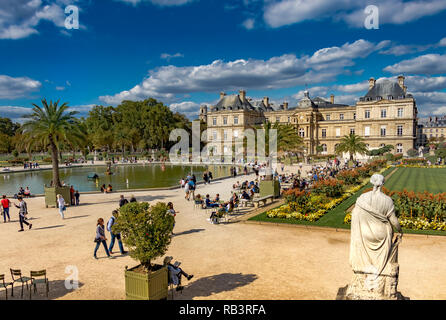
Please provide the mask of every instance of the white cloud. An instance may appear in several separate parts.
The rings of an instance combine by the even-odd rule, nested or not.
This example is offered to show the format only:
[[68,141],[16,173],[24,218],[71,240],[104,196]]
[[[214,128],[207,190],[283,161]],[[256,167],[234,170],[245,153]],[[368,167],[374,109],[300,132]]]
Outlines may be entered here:
[[339,0],[335,1],[331,0],[265,0],[264,15],[264,20],[269,26],[274,28],[310,20],[332,19],[336,21],[343,21],[351,26],[360,28],[364,27],[364,21],[367,15],[363,12],[367,5],[372,4],[379,7],[379,20],[380,24],[403,24],[408,22],[415,21],[423,17],[436,14],[446,9],[446,1],[442,0],[414,0],[410,1],[396,0],[391,1],[383,0],[376,0],[372,3],[367,0]]
[[400,62],[390,66],[385,67],[384,70],[394,74],[404,73],[425,74],[431,74],[429,75],[446,73],[446,55],[434,54],[427,54],[412,59],[404,60]]
[[439,41],[439,46],[446,46],[446,37],[442,39]]
[[54,88],[58,91],[64,91],[65,89],[65,87],[63,86],[56,86],[56,88]]
[[199,112],[200,104],[190,101],[183,101],[185,102],[169,104],[171,105],[169,107],[173,112],[177,112],[181,113],[185,115],[189,118],[193,118],[197,116]]
[[227,62],[219,59],[207,65],[189,66],[185,67],[165,66],[150,72],[148,76],[139,84],[128,90],[112,95],[101,96],[100,100],[110,104],[118,104],[123,100],[145,99],[149,96],[169,102],[175,102],[177,95],[195,92],[217,92],[221,90],[256,89],[267,89],[284,88],[299,85],[325,82],[334,80],[336,76],[345,72],[345,68],[354,65],[354,59],[366,57],[373,52],[382,49],[384,43],[375,44],[361,39],[352,43],[347,43],[339,47],[334,47],[318,50],[311,56],[303,56],[299,58],[292,54],[287,54],[271,58],[267,60],[243,59]]
[[256,19],[250,18],[247,19],[242,23],[243,27],[247,29],[248,30],[252,30],[254,28],[255,20]]
[[62,28],[64,27],[65,15],[63,6],[65,1],[57,0],[50,4],[46,4],[39,0],[3,0],[0,9],[0,39],[18,39],[25,38],[33,34],[38,33],[37,27],[41,21],[47,21],[51,22],[56,26]]
[[14,99],[24,97],[30,93],[39,90],[42,84],[39,81],[31,79],[27,77],[18,77],[16,78],[5,75],[0,75],[0,99]]
[[169,61],[174,58],[180,58],[184,57],[184,55],[180,53],[170,54],[166,53],[162,53],[160,57],[165,60]]

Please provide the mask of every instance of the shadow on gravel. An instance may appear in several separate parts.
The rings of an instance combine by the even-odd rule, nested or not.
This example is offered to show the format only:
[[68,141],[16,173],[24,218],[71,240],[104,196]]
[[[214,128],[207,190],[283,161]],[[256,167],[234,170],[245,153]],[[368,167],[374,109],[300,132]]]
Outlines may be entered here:
[[[190,284],[186,285],[187,279],[182,279],[182,283],[185,287],[182,293],[174,291],[174,299],[179,300],[177,299],[183,300],[184,299],[189,300],[195,297],[208,297],[215,294],[227,291],[231,291],[237,288],[248,285],[258,279],[258,276],[254,274],[228,273],[220,274],[197,279]],[[169,297],[171,297],[171,293],[169,293]]]

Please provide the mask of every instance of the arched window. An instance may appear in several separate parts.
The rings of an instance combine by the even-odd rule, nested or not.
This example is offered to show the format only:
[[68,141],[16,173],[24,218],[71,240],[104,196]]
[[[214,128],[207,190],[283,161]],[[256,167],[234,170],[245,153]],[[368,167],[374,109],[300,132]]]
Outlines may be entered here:
[[305,137],[305,130],[302,128],[300,128],[299,131],[299,136],[301,137]]

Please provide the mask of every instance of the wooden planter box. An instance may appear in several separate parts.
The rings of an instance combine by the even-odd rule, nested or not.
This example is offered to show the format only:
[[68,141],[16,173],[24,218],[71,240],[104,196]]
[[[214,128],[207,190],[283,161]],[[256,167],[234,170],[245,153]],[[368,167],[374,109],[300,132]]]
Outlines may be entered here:
[[126,300],[156,300],[167,299],[168,295],[168,272],[167,267],[163,266],[159,269],[148,274],[132,271],[135,269],[139,267],[139,265],[133,268],[125,270],[125,282]]
[[47,208],[50,207],[57,207],[57,197],[56,199],[57,194],[61,194],[65,201],[65,204],[67,207],[71,205],[71,200],[70,187],[64,186],[66,187],[50,187],[44,186],[45,198],[45,205]]
[[268,181],[264,180],[261,180],[259,184],[260,192],[259,196],[262,197],[272,195],[276,198],[280,196],[280,188],[279,181],[277,180]]

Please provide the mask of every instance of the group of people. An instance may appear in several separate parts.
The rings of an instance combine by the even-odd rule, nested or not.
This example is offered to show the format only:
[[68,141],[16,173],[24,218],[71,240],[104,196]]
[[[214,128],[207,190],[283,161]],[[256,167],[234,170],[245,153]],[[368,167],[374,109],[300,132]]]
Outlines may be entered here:
[[116,219],[119,214],[119,210],[113,210],[112,215],[107,224],[107,231],[109,231],[111,239],[109,248],[107,245],[107,239],[105,235],[104,219],[100,218],[97,220],[96,235],[94,239],[95,244],[94,254],[94,258],[97,259],[97,252],[101,244],[102,244],[105,250],[106,254],[108,258],[112,258],[111,254],[113,254],[113,249],[116,239],[118,244],[121,254],[125,254],[128,253],[124,249],[122,242],[120,233],[114,233],[112,226],[116,223]]
[[204,184],[210,184],[212,179],[213,179],[213,176],[211,171],[205,171],[203,174],[203,178]]
[[101,193],[111,193],[113,190],[113,188],[111,184],[110,183],[107,187],[105,184],[103,184],[100,189]]
[[35,169],[39,168],[39,166],[38,162],[24,162],[24,169]]
[[185,194],[185,199],[189,201],[190,199],[190,197],[191,195],[193,200],[195,197],[195,192],[197,180],[194,174],[190,175],[190,173],[186,178],[186,179],[183,178],[180,182],[182,188],[184,188]]
[[24,190],[23,187],[20,187],[18,192],[17,195],[17,196],[26,197],[31,197],[31,192],[29,187],[26,187]]
[[[19,216],[20,230],[17,231],[21,232],[24,231],[23,224],[27,225],[30,230],[32,228],[32,224],[26,221],[28,220],[27,214],[28,216],[28,211],[26,202],[24,201],[22,196],[18,196],[18,198],[19,204],[13,203],[5,196],[7,195],[3,195],[1,200],[0,201],[2,212],[2,214],[4,218],[4,223],[9,222],[10,222],[10,209],[11,205],[13,205],[17,208],[19,209]],[[8,221],[6,221],[6,218],[8,218]]]

